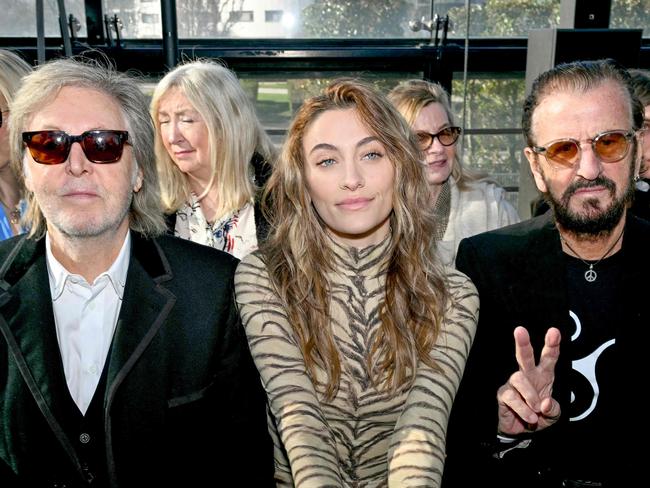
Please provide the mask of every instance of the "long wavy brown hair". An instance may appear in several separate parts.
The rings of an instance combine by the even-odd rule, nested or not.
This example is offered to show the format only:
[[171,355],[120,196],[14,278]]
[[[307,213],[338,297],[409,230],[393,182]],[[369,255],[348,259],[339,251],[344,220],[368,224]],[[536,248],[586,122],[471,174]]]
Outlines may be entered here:
[[411,384],[419,360],[437,369],[429,354],[437,341],[448,297],[445,276],[437,260],[432,242],[433,224],[429,201],[429,191],[420,161],[421,156],[414,135],[408,125],[386,98],[370,86],[357,80],[340,79],[331,83],[322,94],[309,99],[301,106],[291,125],[280,157],[267,185],[264,198],[267,216],[271,222],[273,231],[261,249],[272,284],[283,304],[311,378],[316,379],[316,369],[320,368],[327,373],[326,397],[332,398],[338,389],[341,375],[341,361],[329,319],[330,289],[325,273],[333,269],[333,256],[325,226],[312,205],[304,174],[305,159],[303,139],[311,124],[325,111],[353,108],[364,125],[382,144],[395,169],[391,226],[391,241],[385,257],[386,280],[384,301],[380,305],[381,326],[366,357],[368,372],[376,387],[395,391],[400,387]]

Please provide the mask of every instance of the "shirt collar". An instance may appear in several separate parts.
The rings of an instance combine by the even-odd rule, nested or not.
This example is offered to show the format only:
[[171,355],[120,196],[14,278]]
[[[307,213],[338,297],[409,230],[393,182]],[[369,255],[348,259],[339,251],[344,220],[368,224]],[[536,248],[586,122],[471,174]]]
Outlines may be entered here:
[[[95,283],[101,276],[107,276],[116,293],[120,300],[122,301],[130,259],[130,252],[131,242],[130,231],[128,231],[120,251],[117,257],[108,270],[102,273],[96,278]],[[72,276],[79,276],[71,273],[55,258],[51,250],[51,242],[49,237],[49,233],[46,232],[46,258],[51,291],[53,301],[57,300],[63,291],[67,280]]]

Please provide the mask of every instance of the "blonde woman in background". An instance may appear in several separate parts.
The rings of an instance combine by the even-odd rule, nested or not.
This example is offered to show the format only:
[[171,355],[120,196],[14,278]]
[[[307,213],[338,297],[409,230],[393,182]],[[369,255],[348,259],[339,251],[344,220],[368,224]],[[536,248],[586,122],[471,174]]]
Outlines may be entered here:
[[388,97],[416,133],[420,149],[424,152],[426,180],[429,186],[436,222],[434,238],[437,242],[438,252],[444,264],[454,265],[458,245],[463,238],[521,221],[517,211],[506,199],[506,193],[504,189],[492,181],[467,170],[461,164],[455,147],[462,131],[460,127],[455,126],[448,95],[441,85],[423,80],[410,80],[400,84],[391,90]]
[[438,486],[444,463],[447,418],[474,334],[478,311],[478,295],[467,277],[449,267],[443,270],[428,239],[433,230],[428,191],[413,132],[386,98],[362,82],[340,79],[301,106],[289,130],[283,150],[269,181],[267,193],[273,203],[272,232],[261,249],[245,258],[236,270],[236,296],[249,344],[269,399],[272,435],[276,444],[276,477],[279,486],[314,487],[387,486],[393,487]]
[[263,184],[275,156],[275,148],[258,120],[253,104],[247,96],[233,72],[213,61],[203,60],[185,63],[166,74],[155,88],[150,107],[156,128],[156,153],[161,183],[161,194],[170,229],[177,236],[222,250],[240,258],[255,250],[265,235],[266,225],[255,203],[258,190]]
[[16,54],[8,50],[0,49],[0,241],[21,233],[25,230],[20,223],[24,206],[22,186],[11,167],[10,160],[10,150],[8,138],[9,131],[10,107],[14,94],[20,86],[22,78],[31,71],[31,66]]

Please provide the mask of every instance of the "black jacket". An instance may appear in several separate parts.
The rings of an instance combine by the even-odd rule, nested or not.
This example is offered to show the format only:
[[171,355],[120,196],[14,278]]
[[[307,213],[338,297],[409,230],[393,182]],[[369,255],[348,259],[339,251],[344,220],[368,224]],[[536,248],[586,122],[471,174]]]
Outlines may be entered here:
[[[461,241],[456,261],[458,269],[468,275],[477,287],[480,299],[480,312],[477,332],[450,418],[448,433],[448,454],[443,487],[450,488],[474,486],[525,487],[552,487],[563,478],[563,464],[572,458],[563,441],[568,420],[564,414],[555,426],[533,435],[529,448],[515,450],[501,459],[494,457],[497,425],[496,391],[518,368],[514,353],[513,329],[519,325],[528,328],[536,355],[541,350],[547,329],[552,326],[559,327],[563,338],[556,374],[553,395],[567,413],[570,400],[569,379],[572,369],[570,361],[570,322],[564,259],[558,232],[550,212],[543,216]],[[648,370],[647,353],[650,325],[646,280],[650,273],[650,259],[646,256],[650,245],[650,224],[628,213],[622,251],[627,282],[625,293],[628,316],[617,325],[616,345],[619,356],[614,374],[619,378],[620,415],[611,419],[611,427],[603,436],[603,449],[610,454],[610,486],[632,486],[626,482],[644,476],[643,448],[632,447],[640,440],[649,438],[648,422],[633,420]]]
[[19,486],[100,486],[123,487],[165,486],[272,486],[273,454],[266,424],[265,396],[249,352],[233,296],[233,276],[238,260],[222,252],[173,237],[146,239],[133,232],[131,255],[122,305],[107,362],[106,390],[103,401],[104,449],[108,479],[87,485],[75,447],[76,437],[62,428],[64,398],[68,393],[56,335],[45,253],[45,239],[33,240],[21,236],[0,243],[0,487]]

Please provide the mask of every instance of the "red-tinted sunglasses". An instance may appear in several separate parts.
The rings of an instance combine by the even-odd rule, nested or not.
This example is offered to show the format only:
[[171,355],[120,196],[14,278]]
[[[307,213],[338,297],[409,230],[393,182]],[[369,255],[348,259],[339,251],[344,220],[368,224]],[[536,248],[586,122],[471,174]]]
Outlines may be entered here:
[[128,144],[128,132],[116,130],[91,130],[78,135],[70,135],[63,131],[57,130],[44,130],[32,132],[23,132],[22,137],[24,143],[28,148],[33,159],[39,164],[54,165],[64,163],[68,158],[72,144],[76,142],[80,144],[86,157],[90,162],[101,164],[117,162],[122,156],[124,144]]
[[[590,144],[593,151],[598,160],[604,163],[612,163],[620,161],[628,154],[635,131],[613,130],[600,133],[593,137],[584,141]],[[541,154],[558,168],[572,168],[578,164],[581,158],[582,149],[580,141],[570,138],[551,141],[544,147],[534,145],[531,149],[537,154]]]

